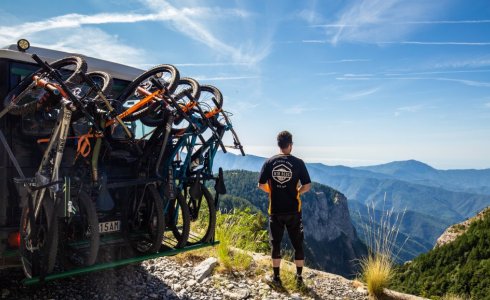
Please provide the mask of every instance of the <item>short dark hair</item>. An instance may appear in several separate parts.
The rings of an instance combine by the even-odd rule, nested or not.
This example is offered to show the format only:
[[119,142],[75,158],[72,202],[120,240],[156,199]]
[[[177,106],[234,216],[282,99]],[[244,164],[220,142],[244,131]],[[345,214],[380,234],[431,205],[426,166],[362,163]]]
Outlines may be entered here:
[[277,141],[279,148],[284,149],[288,147],[289,145],[293,143],[292,140],[292,135],[290,132],[286,131],[281,131],[277,136]]

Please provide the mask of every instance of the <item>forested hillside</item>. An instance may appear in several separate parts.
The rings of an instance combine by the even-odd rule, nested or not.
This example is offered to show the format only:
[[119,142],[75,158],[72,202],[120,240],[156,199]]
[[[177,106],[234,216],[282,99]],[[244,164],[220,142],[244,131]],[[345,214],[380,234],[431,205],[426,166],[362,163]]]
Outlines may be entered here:
[[401,291],[424,296],[442,296],[447,293],[453,293],[470,297],[474,299],[489,299],[490,293],[490,209],[484,213],[483,218],[472,223],[467,231],[452,242],[432,250],[419,256],[410,263],[403,265],[397,271],[393,283],[396,288]]

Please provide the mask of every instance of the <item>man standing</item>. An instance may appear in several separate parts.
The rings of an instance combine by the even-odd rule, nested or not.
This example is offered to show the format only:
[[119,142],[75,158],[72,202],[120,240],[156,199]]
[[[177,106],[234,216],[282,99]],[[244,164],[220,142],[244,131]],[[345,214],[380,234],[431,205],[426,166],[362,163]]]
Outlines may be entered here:
[[295,263],[297,269],[296,278],[298,284],[302,284],[302,269],[304,265],[303,237],[303,228],[301,214],[301,202],[300,195],[308,191],[311,186],[311,181],[304,162],[300,159],[290,154],[292,149],[292,135],[287,131],[283,131],[278,134],[277,139],[278,144],[281,153],[272,157],[264,163],[260,175],[258,186],[260,189],[269,194],[269,237],[272,248],[273,278],[273,283],[277,284],[281,284],[279,268],[281,260],[281,242],[285,228],[287,229],[289,237],[295,251]]

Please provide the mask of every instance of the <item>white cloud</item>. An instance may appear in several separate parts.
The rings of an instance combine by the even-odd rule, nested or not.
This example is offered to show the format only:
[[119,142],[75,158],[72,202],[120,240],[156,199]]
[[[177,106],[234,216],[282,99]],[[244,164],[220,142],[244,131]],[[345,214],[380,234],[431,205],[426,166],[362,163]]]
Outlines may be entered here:
[[[322,25],[329,41],[334,45],[340,42],[362,42],[375,43],[379,41],[386,41],[403,38],[417,28],[417,24],[404,24],[402,22],[422,18],[430,11],[437,7],[429,2],[418,2],[420,1],[409,2],[398,0],[363,0],[361,1],[353,1],[352,4],[343,11],[338,19],[330,24]],[[390,24],[399,23],[395,26]]]
[[345,100],[355,100],[371,95],[375,93],[381,88],[378,87],[376,87],[374,88],[362,90],[357,91],[346,94],[343,98]]
[[490,42],[469,42],[447,41],[439,42],[427,41],[381,41],[376,43],[381,44],[397,44],[418,45],[438,45],[445,46],[443,45],[460,46],[489,46]]
[[261,77],[257,76],[217,76],[213,77],[205,76],[201,76],[197,75],[192,77],[199,81],[218,81],[237,80],[242,80],[257,79]]
[[289,114],[296,115],[301,114],[306,111],[310,110],[312,109],[308,109],[306,105],[302,104],[303,105],[294,105],[289,107],[283,110],[285,114]]
[[364,59],[353,58],[349,59],[343,59],[339,60],[325,61],[321,63],[332,64],[344,63],[361,62],[369,62],[373,60],[369,59]]
[[181,11],[186,10],[192,10],[189,8],[180,9],[163,0],[147,0],[142,2],[158,14],[161,15],[170,15],[173,17],[169,20],[173,28],[173,29],[189,37],[194,40],[198,41],[217,52],[231,57],[233,61],[254,65],[264,59],[270,53],[271,43],[266,43],[252,49],[243,44],[238,47],[234,47],[226,43],[218,38],[209,30],[204,22],[199,22],[196,17],[189,17],[188,14],[181,14]]
[[419,105],[406,106],[397,108],[394,114],[397,117],[401,115],[403,113],[414,113],[419,111],[425,107],[425,105],[423,104],[417,104]]
[[[97,25],[115,23],[158,22],[164,22],[170,24],[175,30],[192,39],[198,41],[215,52],[226,56],[234,62],[249,65],[255,65],[267,56],[270,51],[271,43],[266,42],[259,46],[252,47],[245,45],[232,46],[215,36],[207,27],[205,23],[196,21],[198,19],[209,19],[216,20],[224,17],[247,18],[252,15],[244,10],[232,9],[210,8],[196,7],[190,8],[186,7],[179,9],[163,0],[148,0],[141,2],[152,12],[144,14],[124,13],[101,13],[92,15],[70,14],[58,16],[35,22],[27,22],[20,25],[6,26],[0,26],[0,44],[10,44],[20,38],[27,38],[39,45],[46,45],[45,38],[50,38],[50,42],[57,46],[59,50],[76,49],[76,53],[88,49],[86,40],[91,40],[90,45],[97,49],[95,57],[105,58],[110,57],[114,60],[115,45],[120,49],[116,52],[127,52],[118,55],[126,57],[143,52],[143,50],[123,44],[117,36],[106,33],[100,29],[87,29],[84,25]],[[73,37],[73,33],[65,29],[76,29],[78,33],[82,33],[82,37]],[[96,44],[90,36],[83,33],[95,32]],[[54,41],[53,37],[58,37]]]

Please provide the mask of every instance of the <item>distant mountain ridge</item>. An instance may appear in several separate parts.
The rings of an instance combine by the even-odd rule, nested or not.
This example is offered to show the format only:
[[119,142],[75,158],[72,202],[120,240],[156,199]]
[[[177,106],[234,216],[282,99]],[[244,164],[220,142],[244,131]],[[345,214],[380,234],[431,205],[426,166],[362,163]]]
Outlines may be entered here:
[[[352,216],[357,211],[362,212],[367,204],[374,202],[376,209],[380,211],[392,208],[399,212],[403,212],[407,217],[402,224],[401,234],[411,237],[411,243],[407,243],[402,260],[409,260],[421,253],[429,251],[446,228],[452,224],[460,222],[474,214],[490,204],[490,169],[478,170],[438,170],[426,164],[413,160],[409,160],[379,165],[354,168],[343,166],[329,166],[319,163],[306,163],[312,180],[331,187],[343,193],[347,197]],[[231,154],[225,154],[218,152],[213,166],[222,167],[226,170],[239,169],[259,172],[266,158],[250,155],[243,157]],[[354,218],[355,227],[360,229],[362,218]]]

